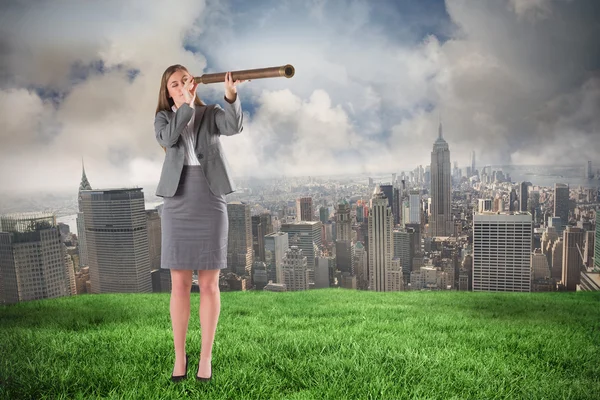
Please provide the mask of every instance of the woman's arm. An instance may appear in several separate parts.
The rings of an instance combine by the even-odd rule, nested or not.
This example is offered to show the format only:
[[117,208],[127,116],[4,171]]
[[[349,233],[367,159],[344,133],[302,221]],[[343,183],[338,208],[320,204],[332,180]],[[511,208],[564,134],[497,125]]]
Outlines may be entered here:
[[223,135],[230,136],[241,133],[243,129],[243,116],[239,96],[236,96],[236,100],[231,103],[227,100],[225,104],[225,109],[221,108],[218,104],[213,108],[214,118],[219,135]]
[[165,113],[161,111],[155,117],[155,121],[154,125],[156,138],[159,144],[164,147],[171,147],[176,144],[183,130],[192,118],[194,111],[187,103],[183,103],[177,110],[171,121],[169,121]]

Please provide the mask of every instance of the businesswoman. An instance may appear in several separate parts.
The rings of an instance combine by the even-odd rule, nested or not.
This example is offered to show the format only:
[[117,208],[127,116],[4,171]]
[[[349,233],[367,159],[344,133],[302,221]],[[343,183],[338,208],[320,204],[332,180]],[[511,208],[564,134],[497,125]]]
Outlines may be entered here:
[[236,87],[241,81],[233,81],[230,72],[226,73],[224,85],[225,90],[224,109],[218,105],[205,105],[196,95],[197,83],[183,65],[172,65],[166,69],[162,77],[154,124],[156,140],[166,151],[156,195],[165,198],[161,215],[162,243],[161,267],[170,270],[172,283],[170,310],[174,340],[175,360],[171,380],[177,382],[187,377],[188,356],[185,348],[190,309],[190,297],[193,270],[197,270],[200,293],[200,306],[199,313],[202,339],[201,350],[196,379],[206,381],[212,378],[211,362],[213,345],[220,309],[219,271],[227,266],[228,220],[225,195],[236,190],[230,176],[229,167],[219,139],[221,135],[231,136],[241,132],[243,120],[241,106]]

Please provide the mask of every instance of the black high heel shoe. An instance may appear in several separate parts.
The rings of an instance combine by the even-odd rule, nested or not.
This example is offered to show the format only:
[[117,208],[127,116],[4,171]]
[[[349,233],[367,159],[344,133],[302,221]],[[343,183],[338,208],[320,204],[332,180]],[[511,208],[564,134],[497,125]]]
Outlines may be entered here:
[[184,375],[174,376],[173,374],[171,377],[171,381],[174,382],[178,382],[186,378],[187,378],[188,359],[188,355],[186,353],[186,360],[185,371]]
[[198,375],[199,369],[199,365],[195,376],[197,381],[202,381],[206,382],[211,380],[212,378],[212,361],[211,363],[211,375],[207,378],[199,377]]

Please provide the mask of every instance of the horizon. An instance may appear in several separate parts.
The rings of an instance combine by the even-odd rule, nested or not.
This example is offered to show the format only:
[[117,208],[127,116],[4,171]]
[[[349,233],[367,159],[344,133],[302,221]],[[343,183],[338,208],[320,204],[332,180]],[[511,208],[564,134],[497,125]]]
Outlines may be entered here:
[[[399,178],[401,172],[409,173],[420,166],[417,166],[411,169],[403,169],[399,168],[396,172],[362,172],[341,174],[299,175],[293,176],[285,175],[270,176],[264,177],[251,175],[241,176],[234,176],[233,179],[240,180],[252,179],[258,181],[266,181],[284,179],[301,179],[316,178],[321,179],[332,178],[339,179],[358,176],[375,178],[387,175],[397,174]],[[75,189],[65,189],[67,188],[53,190],[32,188],[24,191],[14,191],[3,196],[18,196],[35,194],[44,195],[65,195],[73,193],[75,197],[81,179],[79,179],[77,185],[74,185]],[[493,169],[502,170],[502,168],[540,168],[559,169],[563,168],[570,169],[585,169],[577,164],[567,164],[563,165],[549,164],[523,165],[490,165],[486,164],[476,169],[491,167]],[[91,181],[93,190],[108,190],[131,189],[155,189],[158,181],[154,184],[123,186],[118,186],[94,187]],[[463,170],[467,166],[459,167],[459,169]],[[595,179],[588,180],[592,182],[598,181]],[[600,160],[597,165],[600,170]],[[591,186],[600,186],[600,182],[596,185]],[[420,165],[424,168],[428,165]],[[85,175],[89,175],[87,169]],[[559,184],[565,182],[555,182]],[[538,187],[544,185],[534,185]],[[580,177],[572,177],[577,179]]]

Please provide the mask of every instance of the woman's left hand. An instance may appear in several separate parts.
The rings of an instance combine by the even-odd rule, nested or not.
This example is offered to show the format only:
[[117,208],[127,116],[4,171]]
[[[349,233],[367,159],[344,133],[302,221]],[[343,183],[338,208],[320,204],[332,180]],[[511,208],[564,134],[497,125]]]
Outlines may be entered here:
[[232,103],[236,100],[237,96],[237,91],[236,87],[238,84],[251,80],[239,80],[233,81],[232,75],[230,71],[225,74],[225,79],[224,83],[225,87],[225,96],[228,101]]

